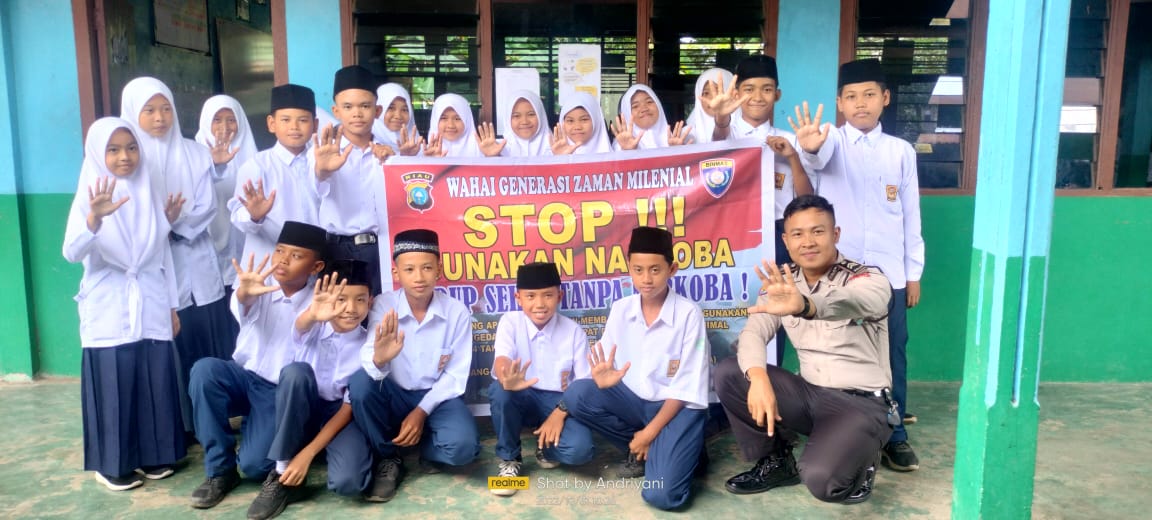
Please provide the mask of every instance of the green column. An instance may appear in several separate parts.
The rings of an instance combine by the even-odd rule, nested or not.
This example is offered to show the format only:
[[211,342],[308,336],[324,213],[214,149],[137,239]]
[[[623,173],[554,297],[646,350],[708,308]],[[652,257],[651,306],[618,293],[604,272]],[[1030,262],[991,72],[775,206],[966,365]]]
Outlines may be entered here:
[[1028,518],[1031,513],[1039,405],[1037,393],[1054,192],[1059,117],[1062,99],[1070,7],[1070,0],[990,1],[987,41],[987,52],[984,84],[964,376],[960,395],[952,513],[954,518]]

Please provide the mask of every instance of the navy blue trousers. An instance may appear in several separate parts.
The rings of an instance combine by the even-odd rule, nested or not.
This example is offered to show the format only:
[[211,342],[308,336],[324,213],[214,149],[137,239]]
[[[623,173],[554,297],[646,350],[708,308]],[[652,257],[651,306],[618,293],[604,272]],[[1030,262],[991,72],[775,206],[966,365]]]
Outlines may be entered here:
[[[691,481],[703,447],[706,410],[683,408],[660,432],[650,446],[645,465],[645,484],[641,492],[642,498],[649,504],[660,509],[668,510],[682,507],[691,498]],[[645,427],[656,415],[663,405],[662,401],[647,401],[638,397],[622,383],[606,389],[599,389],[591,378],[573,381],[563,395],[572,417],[604,436],[622,451],[628,453],[628,446],[636,432]]]
[[894,289],[889,307],[889,321],[890,363],[892,375],[892,397],[898,403],[901,421],[894,429],[889,442],[907,441],[908,436],[902,421],[906,411],[907,385],[907,358],[906,349],[909,337],[907,326],[907,320],[906,289]]
[[[490,410],[494,428],[497,436],[496,455],[503,460],[519,460],[521,456],[521,431],[524,426],[538,427],[551,414],[562,397],[563,393],[530,388],[515,392],[506,391],[498,381],[493,381],[489,389]],[[581,465],[590,461],[595,455],[590,430],[583,424],[569,416],[566,419],[558,442],[555,446],[544,449],[544,456],[548,459],[568,465]]]
[[[349,391],[354,420],[379,458],[399,457],[398,448],[392,441],[398,434],[402,422],[426,394],[428,390],[405,390],[386,377],[378,382],[361,369],[352,376],[349,382]],[[479,453],[480,447],[476,422],[462,398],[457,397],[443,402],[428,414],[419,444],[420,454],[423,459],[448,465],[459,466],[472,462]]]
[[[254,373],[246,370],[234,361],[215,358],[203,358],[195,363],[190,373],[189,392],[192,403],[196,435],[205,452],[204,461],[206,477],[219,476],[232,471],[239,465],[240,470],[248,479],[263,480],[275,464],[267,457],[277,429],[276,420],[277,386]],[[235,438],[229,423],[229,417],[244,416],[238,455]]]

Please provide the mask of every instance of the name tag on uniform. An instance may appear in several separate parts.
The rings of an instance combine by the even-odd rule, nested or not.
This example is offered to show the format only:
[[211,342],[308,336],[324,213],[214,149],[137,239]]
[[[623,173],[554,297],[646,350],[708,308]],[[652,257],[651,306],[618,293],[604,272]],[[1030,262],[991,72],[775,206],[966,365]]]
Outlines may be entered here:
[[670,378],[674,377],[678,370],[680,362],[680,360],[669,360],[668,367],[666,377]]
[[445,355],[441,355],[439,359],[438,368],[438,372],[443,372],[445,368],[451,357],[450,353]]
[[775,190],[783,190],[784,184],[786,177],[784,173],[776,172],[775,175]]
[[561,391],[566,391],[569,384],[570,371],[566,370],[560,372],[560,377]]
[[898,191],[898,187],[895,185],[886,185],[886,190],[887,200],[890,202],[895,202],[897,199]]

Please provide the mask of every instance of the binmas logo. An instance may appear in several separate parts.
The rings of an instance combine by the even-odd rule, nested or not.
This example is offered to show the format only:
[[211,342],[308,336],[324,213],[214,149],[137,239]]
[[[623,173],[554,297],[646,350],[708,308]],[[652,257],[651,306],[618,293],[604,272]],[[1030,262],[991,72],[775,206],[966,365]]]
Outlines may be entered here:
[[401,177],[406,193],[406,202],[409,207],[421,213],[425,212],[431,209],[434,203],[431,193],[433,176],[430,172],[416,171],[403,174]]
[[734,173],[735,160],[723,158],[705,160],[699,163],[700,172],[707,190],[714,198],[720,198],[728,191],[732,184]]

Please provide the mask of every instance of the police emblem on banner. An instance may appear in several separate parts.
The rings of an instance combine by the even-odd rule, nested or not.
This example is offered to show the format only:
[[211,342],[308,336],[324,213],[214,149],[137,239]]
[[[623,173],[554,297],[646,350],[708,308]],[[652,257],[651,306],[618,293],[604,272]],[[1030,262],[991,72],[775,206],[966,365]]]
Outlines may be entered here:
[[731,159],[723,158],[705,160],[699,163],[700,172],[707,190],[713,197],[718,198],[722,197],[728,190],[731,186],[734,174],[735,161]]
[[434,201],[431,194],[433,174],[426,172],[417,171],[405,173],[401,177],[406,194],[406,201],[408,206],[414,210],[422,213],[432,208]]

